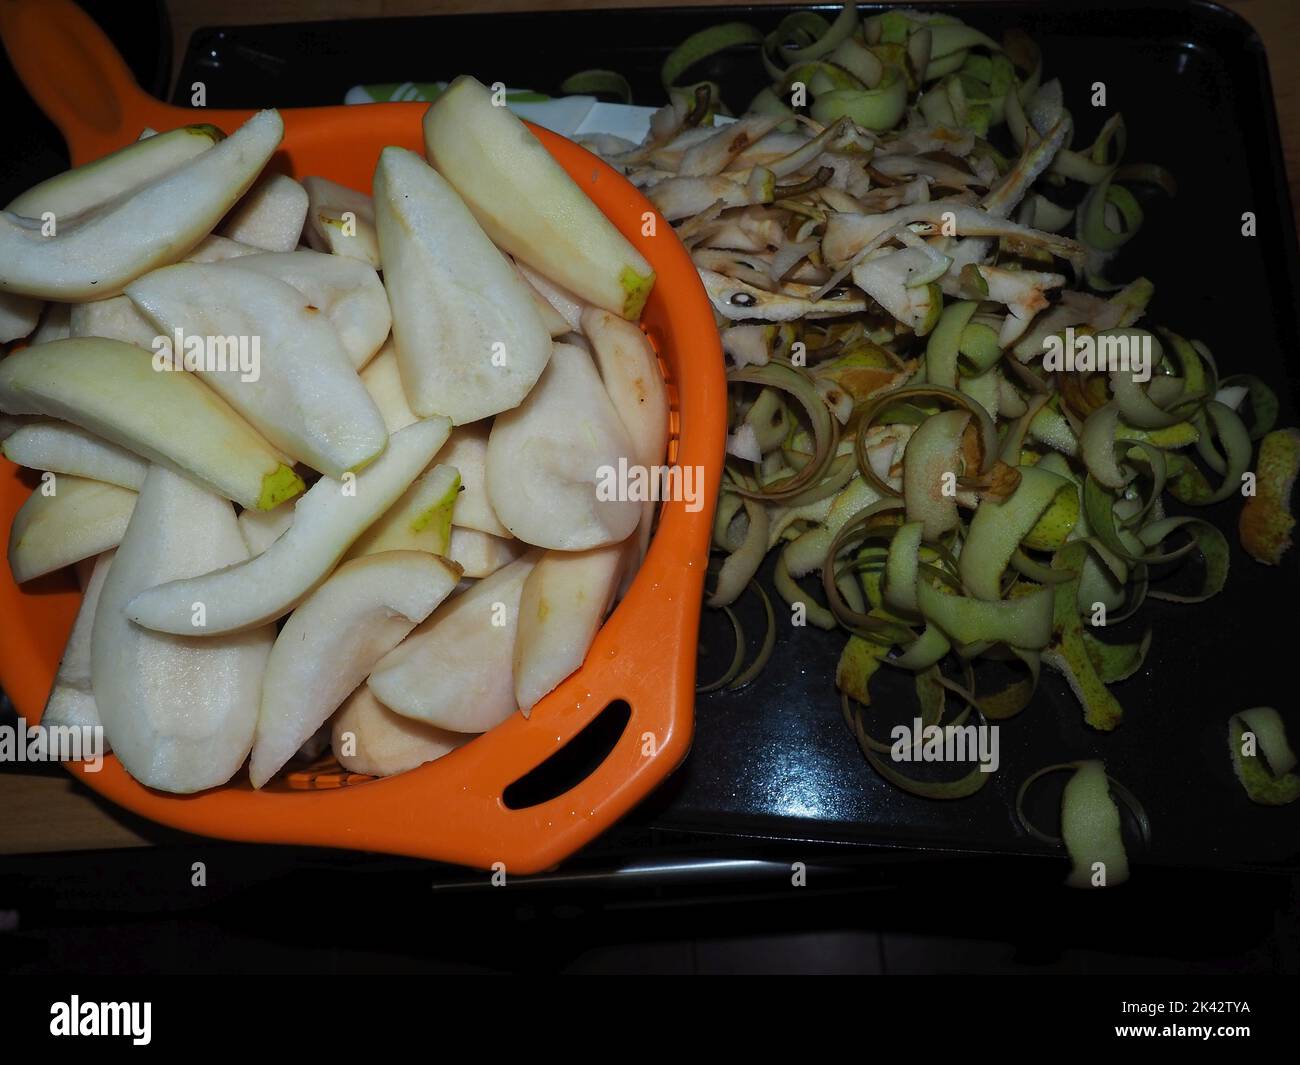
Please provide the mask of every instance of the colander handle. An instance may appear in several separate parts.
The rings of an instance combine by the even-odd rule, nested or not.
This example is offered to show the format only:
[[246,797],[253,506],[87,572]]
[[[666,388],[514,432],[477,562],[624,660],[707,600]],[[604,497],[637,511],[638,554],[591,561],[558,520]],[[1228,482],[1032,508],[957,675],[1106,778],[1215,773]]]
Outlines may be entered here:
[[0,0],[0,35],[18,77],[44,113],[55,123],[67,142],[74,166],[90,160],[133,140],[154,116],[172,110],[141,90],[121,56],[96,23],[70,0]]

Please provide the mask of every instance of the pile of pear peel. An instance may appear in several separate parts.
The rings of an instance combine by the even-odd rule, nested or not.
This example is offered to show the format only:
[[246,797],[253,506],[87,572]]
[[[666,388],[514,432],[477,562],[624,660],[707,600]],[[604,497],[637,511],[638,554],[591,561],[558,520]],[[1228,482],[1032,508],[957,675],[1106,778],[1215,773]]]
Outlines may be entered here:
[[668,443],[668,398],[655,353],[636,322],[655,279],[650,266],[517,119],[472,78],[458,79],[424,115],[425,157],[395,146],[382,150],[369,195],[322,178],[263,172],[285,131],[277,111],[259,112],[227,137],[209,125],[160,132],[28,190],[0,214],[0,342],[23,341],[0,362],[0,446],[11,461],[43,473],[10,529],[8,562],[19,583],[74,565],[85,593],[42,719],[45,725],[96,726],[134,779],[162,792],[191,793],[225,784],[247,764],[255,788],[328,742],[342,767],[361,774],[397,774],[439,757],[536,703],[581,665],[605,616],[643,559],[655,516],[654,503],[597,497],[599,470],[661,465]]

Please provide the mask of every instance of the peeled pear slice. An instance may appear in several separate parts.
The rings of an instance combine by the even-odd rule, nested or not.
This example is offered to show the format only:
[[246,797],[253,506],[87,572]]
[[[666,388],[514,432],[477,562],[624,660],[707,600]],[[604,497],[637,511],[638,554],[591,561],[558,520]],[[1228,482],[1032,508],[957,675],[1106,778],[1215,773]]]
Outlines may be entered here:
[[37,328],[44,305],[41,300],[5,292],[0,292],[0,343],[7,343],[13,340],[27,337]]
[[184,261],[199,263],[220,262],[235,258],[264,254],[263,249],[215,234],[205,237],[186,257]]
[[385,289],[374,269],[357,260],[301,249],[277,254],[267,253],[233,258],[231,267],[248,270],[283,281],[298,291],[312,307],[326,316],[334,327],[352,366],[359,370],[378,352],[391,332],[391,314]]
[[423,121],[426,153],[433,166],[455,187],[495,244],[585,300],[632,320],[638,319],[654,282],[654,273],[646,259],[625,238],[509,109],[494,106],[488,89],[471,77],[461,76],[428,108]]
[[411,410],[402,386],[395,348],[390,336],[379,352],[360,373],[361,380],[380,412],[390,433],[395,432],[419,420],[418,416]]
[[27,218],[39,219],[47,212],[54,214],[59,226],[78,215],[155,182],[206,151],[225,136],[212,125],[192,125],[144,138],[101,158],[51,177],[21,194],[6,207],[7,212]]
[[[250,186],[283,137],[283,123],[277,111],[261,111],[228,138],[125,197],[105,203],[101,209],[62,221],[55,236],[42,236],[40,222],[0,212],[0,290],[72,302],[99,299],[119,294],[132,280],[161,265],[178,260],[196,245]],[[145,148],[160,139],[155,137],[137,143],[132,149]]]
[[512,672],[512,657],[521,591],[541,552],[531,552],[446,603],[377,664],[367,683],[378,701],[398,713],[454,732],[481,733],[506,720],[516,709]]
[[335,757],[343,768],[351,772],[376,776],[396,775],[441,757],[472,739],[472,735],[448,731],[394,713],[376,699],[364,683],[346,700],[331,722],[331,746]]
[[41,718],[41,724],[46,727],[63,726],[77,728],[95,727],[101,724],[92,689],[91,678],[91,644],[94,617],[103,585],[115,554],[113,549],[96,557],[84,586],[82,600],[55,677],[54,683]]
[[304,482],[261,437],[220,398],[189,373],[155,371],[151,353],[119,341],[94,338],[76,338],[48,343],[15,352],[0,362],[0,410],[15,414],[42,414],[68,421],[151,461],[169,466],[197,479],[247,508],[269,509],[301,492]]
[[513,654],[514,691],[517,704],[526,716],[533,706],[582,664],[618,589],[620,576],[629,556],[626,544],[617,544],[582,552],[547,552],[534,567],[524,583],[520,601],[518,629]]
[[366,677],[376,663],[403,640],[412,629],[430,615],[455,586],[460,576],[459,567],[422,551],[389,551],[345,562],[292,613],[275,641],[263,675],[261,703],[250,761],[250,781],[259,789],[277,773]]
[[54,420],[36,419],[18,428],[0,444],[0,450],[10,461],[29,468],[86,478],[137,491],[142,485],[150,463],[131,452],[101,439],[75,426]]
[[598,499],[597,482],[607,483],[623,458],[625,465],[636,462],[632,443],[598,376],[589,354],[574,345],[556,344],[547,370],[521,406],[497,417],[490,432],[486,463],[488,497],[499,520],[518,540],[552,549],[577,551],[623,541],[633,531],[640,517],[640,503],[622,498]]
[[577,332],[581,331],[581,316],[584,309],[589,305],[584,301],[523,262],[516,262],[517,267],[536,292],[544,298],[566,323],[570,331]]
[[509,537],[510,533],[501,523],[491,508],[486,489],[486,457],[490,426],[485,421],[456,428],[439,454],[439,460],[459,470],[461,481],[461,488],[452,521],[456,527],[475,530],[498,537]]
[[[138,493],[116,486],[64,474],[44,483],[31,494],[15,515],[10,530],[8,557],[14,580],[21,583],[116,547],[124,536]],[[51,484],[54,491],[47,496],[45,489]]]
[[240,531],[251,556],[259,555],[284,534],[292,524],[295,509],[293,503],[285,503],[271,510],[242,510],[238,517]]
[[377,269],[381,267],[373,202],[370,196],[317,176],[308,176],[302,182],[309,196],[309,206],[304,235],[307,242],[313,249],[361,261]]
[[[181,263],[152,272],[129,285],[127,292],[136,306],[167,335],[181,329],[186,338],[223,337],[232,340],[230,357],[217,350],[225,365],[195,368],[196,375],[238,411],[277,449],[335,479],[367,462],[384,448],[388,435],[381,416],[355,372],[330,322],[290,284],[231,263],[215,264]],[[233,347],[234,338],[249,345],[259,337],[259,357],[242,367]]]
[[92,690],[105,733],[126,770],[143,785],[171,792],[192,793],[225,783],[240,769],[251,747],[258,711],[262,674],[276,633],[272,626],[234,635],[202,638],[165,635],[139,627],[129,620],[123,607],[142,589],[216,568],[237,565],[248,557],[230,503],[163,467],[154,466],[147,477],[135,514],[104,582],[94,620],[91,641]]
[[[322,476],[297,503],[291,527],[260,555],[241,564],[141,590],[127,607],[130,619],[150,629],[184,635],[220,634],[254,627],[282,616],[299,603],[332,569],[353,542],[396,501],[432,459],[451,430],[446,419],[427,419],[394,434],[382,456],[345,482]],[[195,603],[202,603],[205,615],[201,628],[193,623]]]
[[72,305],[61,303],[51,303],[46,306],[36,331],[30,336],[29,345],[31,346],[68,338],[71,334],[71,315]]
[[[591,307],[583,312],[581,322],[583,331],[592,344],[596,363],[606,390],[631,438],[638,464],[648,470],[660,466],[666,458],[669,427],[669,404],[667,390],[654,349],[638,326],[599,308]],[[638,529],[639,556],[644,557],[652,529],[657,504],[652,499],[641,502],[641,517]]]
[[100,301],[72,305],[69,314],[69,335],[76,337],[98,337],[123,341],[153,352],[158,330],[135,306],[128,296],[123,295]]
[[382,151],[374,180],[375,214],[386,287],[392,308],[394,337],[404,390],[412,408],[418,415],[444,414],[459,426],[517,406],[534,386],[550,355],[551,341],[528,287],[508,259],[492,244],[451,186],[416,153],[390,146]]
[[488,577],[524,554],[528,548],[518,540],[496,536],[475,530],[456,527],[453,523],[447,557],[461,566],[465,577],[475,579]]
[[298,246],[308,209],[308,194],[298,182],[284,174],[270,173],[262,176],[246,193],[225,219],[221,232],[228,238],[269,252],[289,252]]
[[421,475],[394,505],[366,530],[352,546],[347,557],[354,558],[401,550],[418,550],[441,556],[447,556],[454,508],[457,504],[460,485],[459,473],[453,466],[438,464]]
[[[549,334],[554,339],[572,331],[572,327],[544,295],[528,282],[527,278],[519,271],[521,276],[528,285],[543,323]],[[520,270],[517,263],[516,270]]]

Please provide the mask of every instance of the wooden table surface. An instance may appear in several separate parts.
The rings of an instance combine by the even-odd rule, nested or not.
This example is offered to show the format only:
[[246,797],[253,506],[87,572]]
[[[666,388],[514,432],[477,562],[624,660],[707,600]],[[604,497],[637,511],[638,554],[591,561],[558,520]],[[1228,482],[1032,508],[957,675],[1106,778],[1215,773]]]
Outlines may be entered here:
[[[0,774],[0,853],[26,853],[149,845],[176,835],[116,810],[73,782],[67,774],[50,767],[34,772],[6,767]],[[701,6],[718,0],[604,0],[595,3],[584,0],[348,0],[166,0],[173,28],[173,54],[177,65],[194,30],[204,26],[427,14],[659,6]],[[1255,27],[1267,50],[1282,134],[1292,202],[1300,204],[1300,4],[1295,0],[1225,0],[1223,5],[1239,13]],[[979,0],[968,0],[976,8]]]

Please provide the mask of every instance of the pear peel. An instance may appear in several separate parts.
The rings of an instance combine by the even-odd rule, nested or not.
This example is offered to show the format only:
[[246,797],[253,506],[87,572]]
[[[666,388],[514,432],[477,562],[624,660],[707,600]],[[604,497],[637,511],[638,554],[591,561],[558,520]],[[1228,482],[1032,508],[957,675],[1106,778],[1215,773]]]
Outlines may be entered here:
[[[158,266],[178,260],[199,243],[256,178],[283,138],[284,123],[276,111],[262,111],[253,116],[231,136],[129,195],[62,222],[54,236],[42,236],[41,223],[5,212],[0,214],[0,290],[64,301],[89,301],[119,294],[130,282]],[[158,138],[148,138],[140,147],[153,143]]]
[[[360,472],[341,481],[323,476],[297,503],[290,528],[257,557],[226,568],[142,589],[126,607],[129,619],[147,628],[180,635],[209,636],[251,628],[275,619],[292,610],[330,572],[351,544],[403,494],[446,440],[451,424],[445,419],[427,419],[393,435],[385,452]],[[195,603],[203,603],[203,625],[195,625]]]
[[534,550],[449,601],[377,664],[368,681],[369,689],[385,706],[402,715],[455,732],[481,733],[506,720],[515,710],[512,662],[520,598],[525,581],[541,554]]
[[531,390],[550,357],[551,341],[528,285],[482,230],[453,188],[416,153],[390,146],[382,151],[373,182],[376,222],[387,290],[393,314],[393,334],[405,393],[414,412],[422,416],[443,414],[459,426],[516,407]]
[[497,416],[489,438],[486,460],[487,492],[495,514],[512,535],[525,542],[550,549],[581,550],[622,541],[633,531],[641,515],[640,505],[616,490],[609,499],[598,498],[598,484],[609,483],[621,464],[636,462],[632,444],[588,354],[574,345],[556,344],[548,367],[521,407]]
[[247,557],[230,503],[163,467],[154,466],[146,477],[137,509],[102,587],[91,633],[91,670],[93,694],[107,738],[129,774],[145,786],[171,792],[192,793],[223,784],[239,770],[251,748],[262,675],[275,635],[273,627],[209,639],[184,638],[152,632],[131,623],[123,609],[140,589],[215,567],[236,565]]
[[224,365],[202,365],[193,371],[278,449],[334,479],[372,459],[385,445],[388,434],[380,414],[356,374],[330,322],[289,283],[251,270],[242,265],[181,263],[155,271],[128,286],[127,293],[138,308],[168,336],[179,329],[186,338],[222,338],[239,343],[239,358],[215,348],[209,354],[223,357]]
[[250,780],[256,789],[267,783],[363,681],[374,665],[445,599],[461,577],[459,567],[419,550],[385,551],[346,562],[299,605],[282,628],[269,657],[263,677],[261,702],[250,762]]

